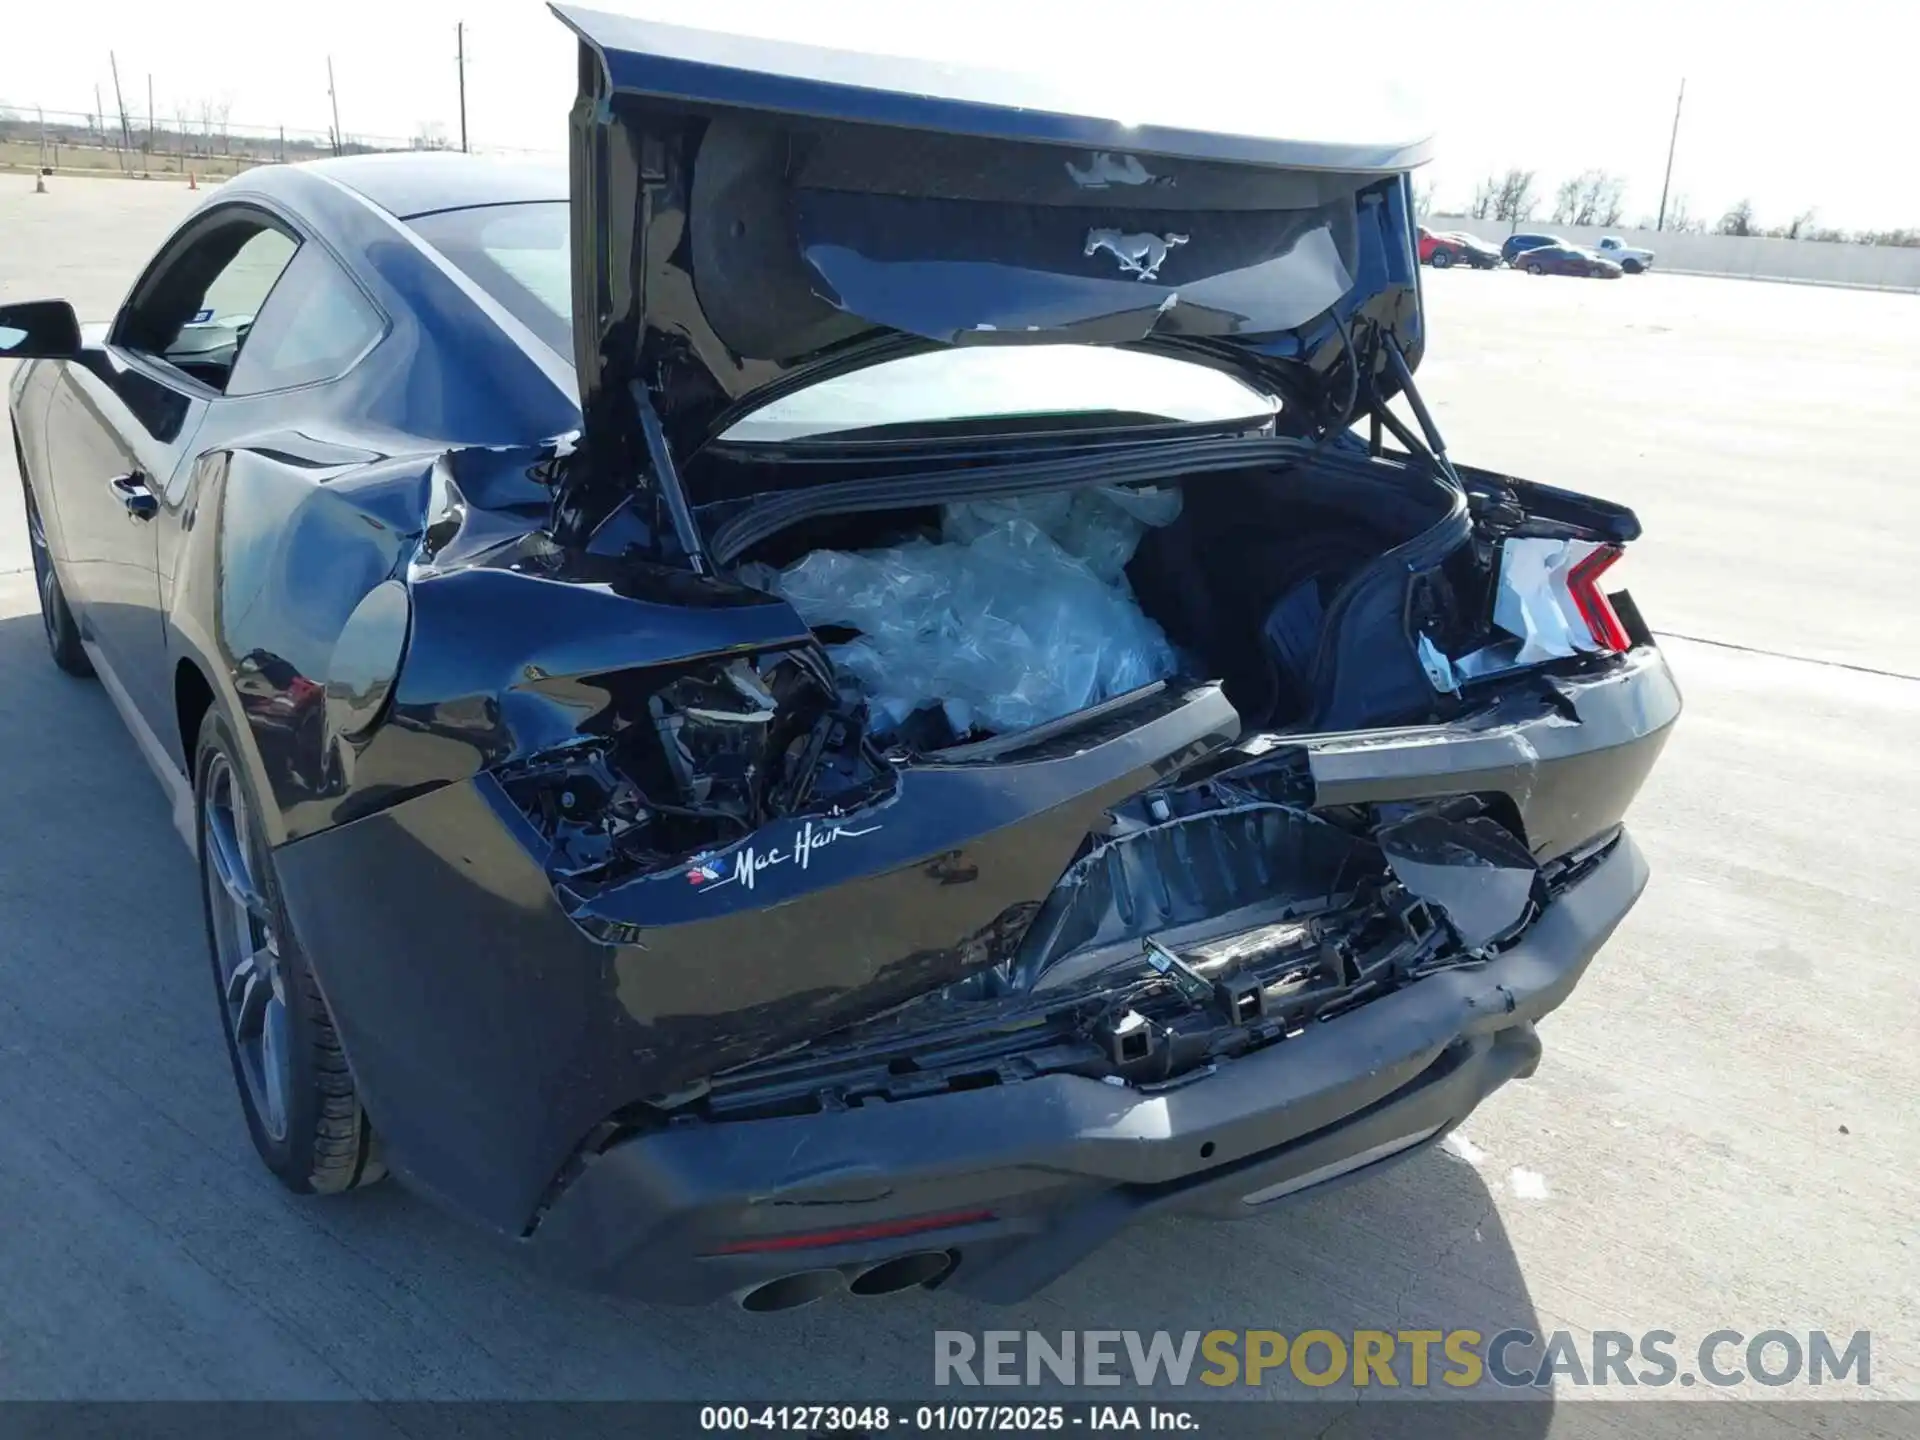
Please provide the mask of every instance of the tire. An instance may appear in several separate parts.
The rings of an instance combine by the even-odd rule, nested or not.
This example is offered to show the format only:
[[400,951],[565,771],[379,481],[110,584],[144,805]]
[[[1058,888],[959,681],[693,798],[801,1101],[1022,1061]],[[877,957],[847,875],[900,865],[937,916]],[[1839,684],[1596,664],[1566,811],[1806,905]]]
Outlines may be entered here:
[[1538,276],[1544,273],[1543,267],[1536,261],[1529,261],[1522,264],[1522,268],[1529,274]]
[[1439,269],[1446,269],[1453,263],[1451,253],[1444,249],[1436,249],[1431,256],[1429,263],[1432,268]]
[[385,1174],[372,1128],[359,1098],[329,1010],[294,934],[255,818],[261,814],[228,724],[216,706],[203,719],[195,751],[195,814],[203,907],[216,996],[234,1078],[248,1129],[260,1159],[286,1188],[298,1194],[335,1194],[373,1183]]
[[16,434],[14,441],[17,467],[22,486],[30,549],[47,645],[54,662],[63,672],[82,678],[94,676],[94,669],[82,646],[79,628],[61,588],[31,485],[28,481],[24,455]]
[[1625,273],[1630,275],[1642,273],[1645,268],[1644,263],[1636,259],[1626,259],[1621,262],[1622,269]]

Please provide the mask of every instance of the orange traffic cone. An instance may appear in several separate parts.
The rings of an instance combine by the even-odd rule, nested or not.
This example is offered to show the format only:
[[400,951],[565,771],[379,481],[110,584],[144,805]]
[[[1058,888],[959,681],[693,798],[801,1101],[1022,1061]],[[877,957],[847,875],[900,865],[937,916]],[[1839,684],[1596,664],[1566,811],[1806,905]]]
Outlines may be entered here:
[[197,175],[193,172],[189,172],[189,190],[198,190],[197,179]]
[[34,194],[44,194],[48,193],[45,184],[44,173],[36,174],[36,182]]

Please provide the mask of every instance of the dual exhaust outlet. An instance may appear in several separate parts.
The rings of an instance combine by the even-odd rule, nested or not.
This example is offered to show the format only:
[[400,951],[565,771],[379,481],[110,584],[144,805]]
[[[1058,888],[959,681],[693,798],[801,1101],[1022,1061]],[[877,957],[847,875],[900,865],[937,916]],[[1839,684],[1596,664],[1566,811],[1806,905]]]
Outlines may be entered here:
[[845,1290],[862,1297],[882,1296],[944,1280],[959,1261],[957,1251],[929,1250],[900,1255],[859,1269],[830,1268],[801,1271],[761,1283],[737,1296],[737,1302],[746,1312],[769,1313],[803,1306]]

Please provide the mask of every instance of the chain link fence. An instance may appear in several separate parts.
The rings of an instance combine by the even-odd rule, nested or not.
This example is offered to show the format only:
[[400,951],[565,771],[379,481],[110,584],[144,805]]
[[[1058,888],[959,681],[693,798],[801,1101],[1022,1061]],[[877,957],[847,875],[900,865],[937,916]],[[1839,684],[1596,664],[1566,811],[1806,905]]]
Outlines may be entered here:
[[[0,107],[0,171],[125,177],[224,179],[256,165],[297,162],[337,155],[416,150],[459,150],[459,142],[436,123],[407,138],[349,132],[336,138],[331,131],[231,121],[222,106],[204,105],[189,113],[133,117],[7,105]],[[559,152],[475,144],[473,152],[531,159],[561,159]]]

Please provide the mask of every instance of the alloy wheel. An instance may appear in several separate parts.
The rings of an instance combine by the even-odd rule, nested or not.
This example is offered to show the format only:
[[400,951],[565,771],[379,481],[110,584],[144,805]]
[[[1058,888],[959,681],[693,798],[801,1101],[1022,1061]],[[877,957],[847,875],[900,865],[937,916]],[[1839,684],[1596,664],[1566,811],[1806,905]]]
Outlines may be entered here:
[[292,1086],[289,1018],[278,938],[257,877],[251,820],[244,794],[227,755],[216,753],[209,757],[202,815],[207,895],[217,968],[225,1014],[238,1066],[256,1117],[271,1140],[284,1141],[288,1127],[288,1099]]

